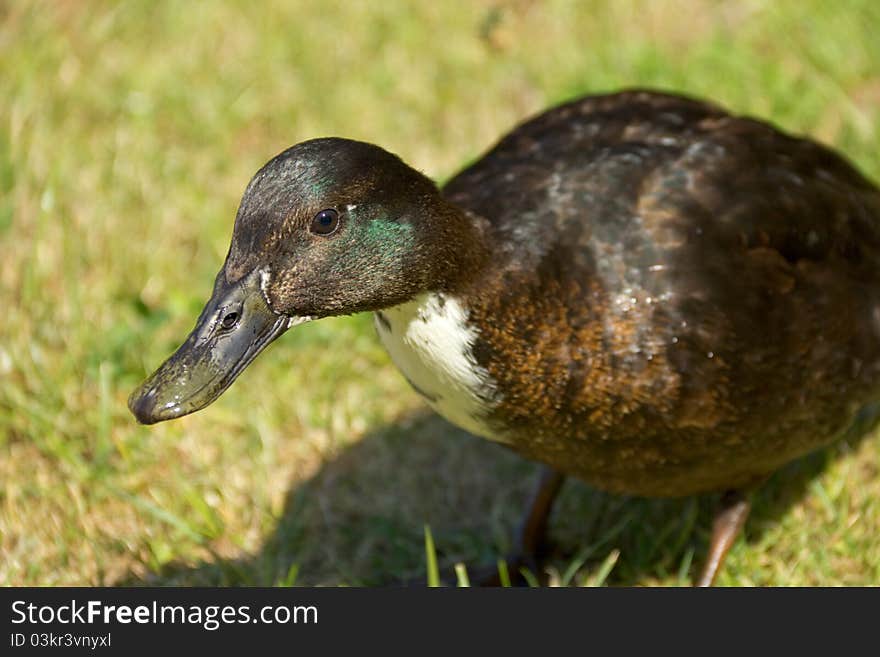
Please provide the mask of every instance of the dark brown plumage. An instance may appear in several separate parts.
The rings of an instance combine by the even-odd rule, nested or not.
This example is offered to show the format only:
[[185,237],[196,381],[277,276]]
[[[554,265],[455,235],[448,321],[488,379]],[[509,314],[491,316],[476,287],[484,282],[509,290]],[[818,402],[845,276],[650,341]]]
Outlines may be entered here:
[[515,450],[610,491],[656,496],[680,495],[750,485],[795,457],[834,440],[851,425],[858,410],[880,395],[880,193],[842,158],[814,142],[790,137],[762,122],[735,117],[714,106],[685,98],[639,91],[579,100],[548,112],[518,128],[443,190],[449,201],[486,219],[487,242],[504,245],[482,276],[470,279],[459,293],[468,298],[472,318],[483,329],[474,353],[505,393],[490,418],[513,434]]

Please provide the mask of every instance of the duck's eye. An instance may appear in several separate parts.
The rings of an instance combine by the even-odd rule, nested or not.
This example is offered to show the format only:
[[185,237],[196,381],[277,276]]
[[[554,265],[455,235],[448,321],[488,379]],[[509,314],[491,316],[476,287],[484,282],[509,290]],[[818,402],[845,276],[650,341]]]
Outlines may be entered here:
[[234,311],[226,314],[221,321],[222,328],[226,329],[230,329],[234,327],[237,323],[239,319],[239,313]]
[[339,217],[338,212],[334,209],[326,209],[319,212],[314,216],[310,229],[313,233],[326,236],[331,234],[336,231],[339,223]]

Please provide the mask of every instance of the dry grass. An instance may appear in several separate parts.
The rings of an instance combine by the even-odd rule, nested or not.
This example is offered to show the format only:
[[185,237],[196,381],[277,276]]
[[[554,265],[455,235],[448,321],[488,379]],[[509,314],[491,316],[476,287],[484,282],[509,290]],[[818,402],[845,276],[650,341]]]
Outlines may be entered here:
[[[422,407],[374,340],[368,317],[330,320],[301,328],[271,348],[215,406],[195,416],[149,429],[135,425],[124,406],[127,394],[185,335],[207,295],[226,250],[237,199],[253,172],[274,153],[303,138],[334,134],[377,142],[438,179],[446,178],[521,118],[551,103],[585,92],[645,84],[705,96],[840,146],[867,174],[880,179],[880,10],[875,2],[691,2],[686,13],[677,2],[327,3],[5,3],[0,8],[0,299],[5,312],[0,332],[0,584],[225,583],[291,582],[320,583],[379,583],[424,572],[422,525],[429,522],[443,561],[486,562],[505,551],[534,467],[420,414]],[[880,438],[875,436],[793,464],[765,489],[745,540],[734,547],[722,584],[863,584],[880,582]],[[574,483],[567,488],[554,525],[556,582],[588,583],[619,549],[609,583],[669,584],[682,582],[705,546],[711,500],[660,502],[607,497]]]

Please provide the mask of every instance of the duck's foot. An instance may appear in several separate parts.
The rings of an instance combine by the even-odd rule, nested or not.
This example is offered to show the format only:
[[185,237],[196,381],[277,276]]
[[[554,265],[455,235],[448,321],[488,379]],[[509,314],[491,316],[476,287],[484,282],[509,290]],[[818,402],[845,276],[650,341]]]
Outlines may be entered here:
[[[482,578],[477,580],[481,586],[500,586],[509,584],[513,586],[522,586],[541,581],[542,576],[540,564],[546,553],[546,533],[548,521],[554,503],[560,491],[565,478],[563,474],[544,465],[519,531],[519,539],[517,549],[501,564],[493,570],[484,571]],[[525,573],[531,573],[531,578]]]
[[519,531],[519,545],[521,553],[536,561],[545,554],[546,543],[546,531],[549,518],[554,503],[560,491],[565,479],[564,475],[548,466],[544,466],[541,473]]
[[721,505],[714,518],[712,535],[708,554],[701,573],[693,585],[699,587],[707,587],[712,586],[728,552],[742,529],[751,508],[750,494],[742,491],[735,490],[724,493],[721,500]]
[[[543,580],[539,565],[546,552],[546,532],[549,515],[564,481],[564,476],[551,468],[544,466],[519,530],[518,544],[514,552],[495,565],[481,567],[467,572],[469,585],[482,587],[503,586],[527,586]],[[460,581],[456,573],[441,573],[441,582],[448,586],[454,586]],[[420,578],[409,583],[417,586],[425,584],[424,579]]]

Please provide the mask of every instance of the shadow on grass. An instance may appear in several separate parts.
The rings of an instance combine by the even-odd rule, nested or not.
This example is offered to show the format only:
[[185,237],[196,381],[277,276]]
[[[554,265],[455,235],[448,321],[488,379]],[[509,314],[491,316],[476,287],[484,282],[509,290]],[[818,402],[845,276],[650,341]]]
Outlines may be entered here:
[[[523,460],[502,447],[469,436],[432,414],[418,414],[368,435],[322,467],[316,475],[291,487],[275,531],[256,554],[236,559],[221,559],[194,565],[172,563],[143,579],[133,575],[123,578],[118,585],[393,585],[425,576],[423,526],[430,525],[442,567],[462,560],[470,569],[492,563],[510,550],[519,518],[538,474],[538,466]],[[553,550],[545,564],[559,573],[578,569],[587,574],[596,571],[614,549],[620,552],[606,583],[613,585],[637,585],[658,578],[688,583],[705,555],[716,495],[664,500],[607,495],[569,478],[556,505],[549,529]],[[745,532],[748,540],[755,540],[801,499],[811,482],[838,453],[832,448],[818,451],[783,468],[759,492]]]

